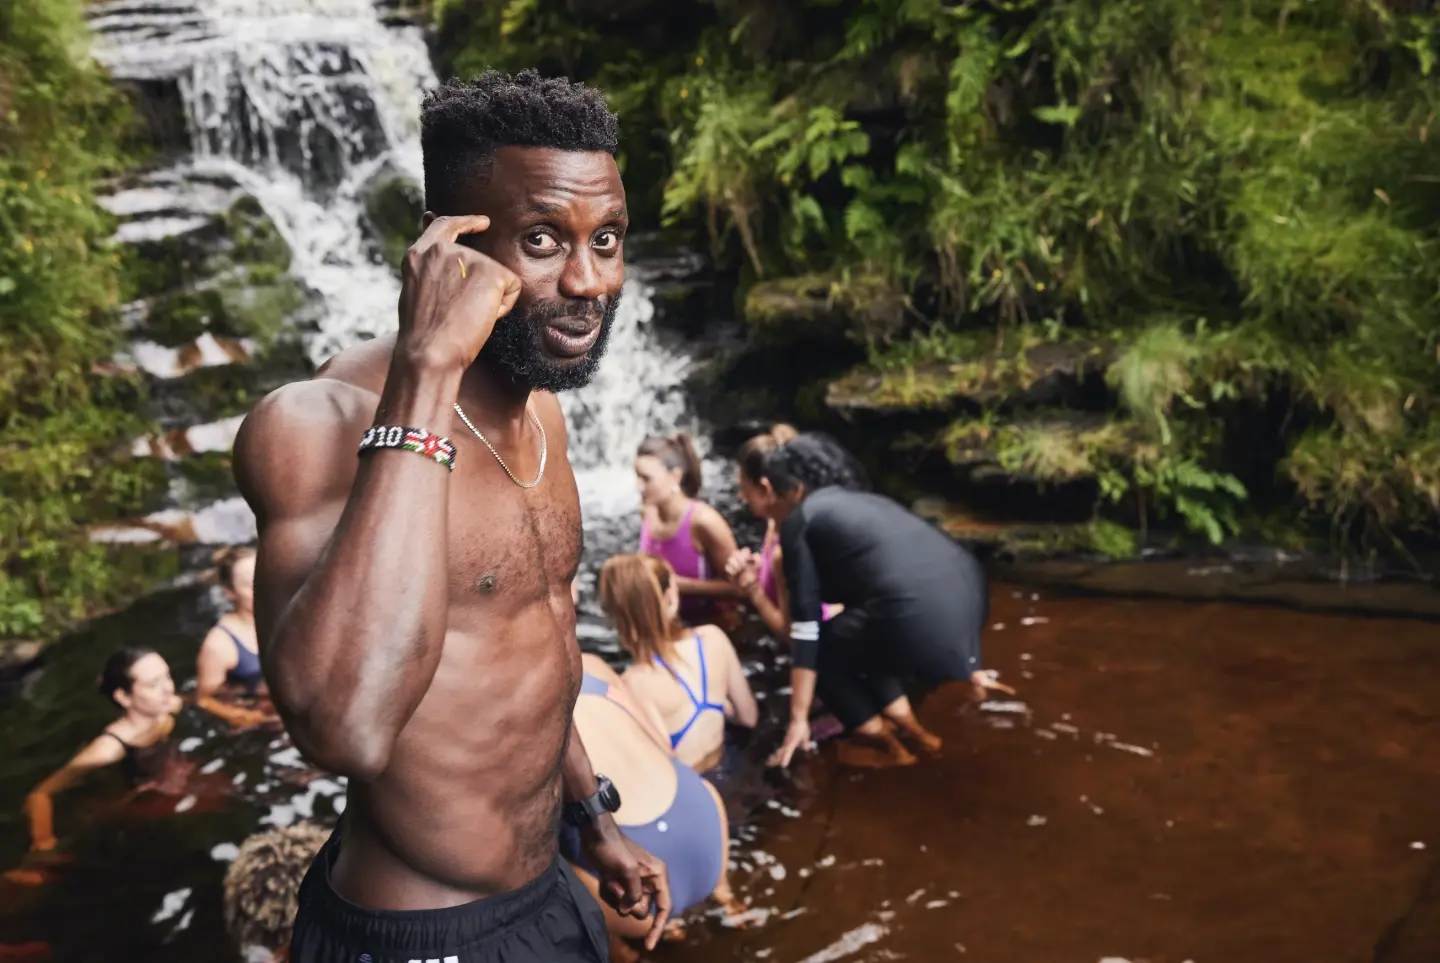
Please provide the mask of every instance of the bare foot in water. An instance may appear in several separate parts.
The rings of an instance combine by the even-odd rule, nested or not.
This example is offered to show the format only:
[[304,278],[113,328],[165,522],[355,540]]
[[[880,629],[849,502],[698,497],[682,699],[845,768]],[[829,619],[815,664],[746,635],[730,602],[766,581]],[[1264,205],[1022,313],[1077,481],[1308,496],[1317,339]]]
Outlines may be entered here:
[[3,880],[16,885],[32,887],[42,886],[50,882],[52,877],[42,870],[30,868],[16,868],[3,873]]
[[837,745],[837,758],[842,765],[855,768],[880,769],[913,765],[919,760],[887,729],[883,736],[871,736],[852,733],[840,739]]
[[716,900],[724,911],[723,925],[729,928],[747,928],[750,921],[749,916],[749,907],[732,894],[725,897],[716,896]]
[[916,721],[905,725],[894,724],[895,731],[901,739],[928,755],[934,756],[939,754],[943,746],[943,739],[925,728]]

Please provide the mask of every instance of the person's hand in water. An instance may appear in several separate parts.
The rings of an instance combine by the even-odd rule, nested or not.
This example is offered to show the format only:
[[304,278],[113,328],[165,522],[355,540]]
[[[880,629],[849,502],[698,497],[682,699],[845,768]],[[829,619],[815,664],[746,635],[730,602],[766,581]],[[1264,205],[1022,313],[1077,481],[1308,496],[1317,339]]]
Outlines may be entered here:
[[998,673],[993,670],[978,670],[971,675],[971,680],[974,698],[978,703],[986,700],[990,691],[998,691],[1013,696],[1017,694],[1014,688],[998,681]]
[[788,767],[796,751],[801,750],[809,751],[813,746],[809,722],[805,719],[793,719],[789,725],[783,743],[767,760],[767,766]]
[[662,862],[627,839],[611,821],[609,831],[581,832],[582,844],[588,865],[593,867],[602,897],[620,914],[643,920],[655,913],[644,942],[647,950],[653,950],[660,940],[670,916],[672,905],[667,870]]

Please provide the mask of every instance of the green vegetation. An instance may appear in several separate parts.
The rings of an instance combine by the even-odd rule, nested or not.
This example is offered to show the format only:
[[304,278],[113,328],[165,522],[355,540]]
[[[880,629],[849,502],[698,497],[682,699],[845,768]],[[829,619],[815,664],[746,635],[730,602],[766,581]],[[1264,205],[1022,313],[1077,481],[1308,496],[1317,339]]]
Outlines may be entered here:
[[[1440,23],[1427,4],[1405,0],[982,0],[963,4],[929,0],[629,0],[608,4],[551,0],[435,1],[447,69],[466,75],[486,66],[564,73],[601,85],[622,117],[625,171],[634,213],[690,228],[738,278],[747,314],[765,340],[846,338],[868,346],[870,362],[830,392],[840,406],[955,408],[957,422],[930,443],[950,455],[981,418],[989,459],[1045,482],[1087,478],[1108,517],[1173,517],[1214,542],[1239,529],[1248,486],[1291,512],[1307,508],[1342,539],[1381,544],[1432,525],[1440,506],[1440,415],[1436,153]],[[1035,402],[1029,352],[1040,344],[1099,345],[1109,401],[1077,420],[1068,400]],[[1242,472],[1233,455],[1238,443],[1252,461]]]
[[47,633],[67,621],[110,604],[156,574],[154,558],[108,551],[88,541],[83,525],[143,506],[162,482],[162,468],[123,456],[128,438],[143,427],[135,416],[136,386],[128,381],[95,375],[92,366],[109,357],[117,346],[112,315],[121,273],[120,256],[105,244],[112,227],[92,197],[95,179],[115,169],[125,116],[108,82],[85,54],[88,42],[79,0],[12,0],[0,7],[0,645],[5,639]]

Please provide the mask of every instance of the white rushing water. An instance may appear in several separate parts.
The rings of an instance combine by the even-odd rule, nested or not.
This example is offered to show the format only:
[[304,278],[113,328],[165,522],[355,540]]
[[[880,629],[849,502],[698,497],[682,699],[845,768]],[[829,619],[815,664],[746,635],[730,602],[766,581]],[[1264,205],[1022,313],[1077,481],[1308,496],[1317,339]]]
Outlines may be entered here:
[[[422,91],[437,83],[418,27],[385,24],[372,0],[99,0],[88,7],[97,56],[117,78],[177,93],[192,152],[171,167],[149,173],[105,201],[122,220],[118,239],[131,243],[185,235],[203,229],[243,194],[255,197],[292,249],[292,274],[317,298],[316,331],[308,336],[307,352],[317,364],[350,344],[394,328],[399,282],[366,244],[360,191],[377,172],[389,169],[421,182],[418,117]],[[663,347],[651,325],[654,307],[643,265],[632,268],[606,360],[592,385],[561,399],[571,420],[570,455],[577,470],[586,520],[612,544],[627,537],[637,504],[630,467],[635,447],[646,434],[689,428],[692,420],[681,385],[692,364],[684,352]],[[222,541],[253,538],[253,520],[236,526]],[[168,355],[152,366],[173,370]]]

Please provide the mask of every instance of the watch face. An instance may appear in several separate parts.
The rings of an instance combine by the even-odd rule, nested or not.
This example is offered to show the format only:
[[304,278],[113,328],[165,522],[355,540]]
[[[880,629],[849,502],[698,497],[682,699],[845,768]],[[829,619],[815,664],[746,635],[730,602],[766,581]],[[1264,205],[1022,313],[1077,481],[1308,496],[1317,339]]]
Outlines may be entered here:
[[607,777],[598,788],[598,795],[607,812],[613,813],[620,808],[620,796],[618,790]]

